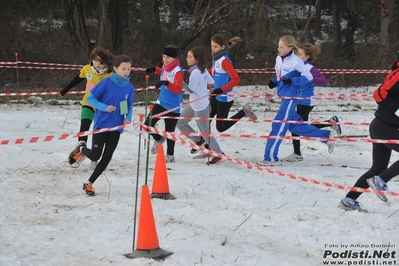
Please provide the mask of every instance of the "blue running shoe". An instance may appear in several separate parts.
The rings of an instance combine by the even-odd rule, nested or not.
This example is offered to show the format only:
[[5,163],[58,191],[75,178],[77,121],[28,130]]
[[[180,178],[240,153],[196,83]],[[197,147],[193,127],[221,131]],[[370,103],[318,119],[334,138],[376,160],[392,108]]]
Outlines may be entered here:
[[369,212],[365,209],[361,208],[362,206],[359,202],[353,199],[346,197],[341,200],[339,205],[337,206],[340,208],[345,210],[346,211],[354,211],[356,210],[360,212],[366,213]]
[[[336,132],[337,136],[340,136],[342,133],[341,126],[338,124],[334,124],[336,125],[332,125],[331,128],[333,130]],[[337,116],[334,116],[329,119],[329,122],[334,122],[339,123],[339,120]]]
[[[373,176],[375,177],[369,178],[366,180],[368,184],[373,190],[386,191],[388,190],[388,188],[385,182],[378,176]],[[385,194],[376,194],[383,202],[387,202],[388,200]]]

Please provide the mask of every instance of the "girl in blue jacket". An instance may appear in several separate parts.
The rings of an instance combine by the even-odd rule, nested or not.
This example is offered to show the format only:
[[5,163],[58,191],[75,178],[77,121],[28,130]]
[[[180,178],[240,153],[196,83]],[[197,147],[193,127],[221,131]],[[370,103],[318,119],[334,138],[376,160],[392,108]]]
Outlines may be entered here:
[[[291,120],[302,121],[302,118],[296,112],[296,108],[300,101],[291,97],[302,97],[301,87],[313,81],[312,75],[305,66],[303,60],[294,53],[298,50],[294,36],[286,35],[279,38],[278,49],[278,54],[276,60],[275,68],[276,76],[267,84],[271,88],[277,87],[277,95],[283,97],[287,97],[282,99],[280,107],[274,119],[275,120]],[[300,124],[273,122],[270,134],[265,146],[264,159],[257,164],[266,167],[274,164],[279,161],[278,152],[282,140],[277,137],[285,135],[288,129],[295,134],[302,136],[324,138],[330,138],[330,131],[326,130],[321,130],[312,125],[306,124]],[[322,141],[328,145],[329,152],[333,151],[333,142]]]
[[[95,130],[125,125],[131,122],[133,110],[132,106],[135,101],[135,97],[133,85],[130,82],[131,63],[132,61],[130,57],[126,55],[117,55],[113,61],[113,71],[110,77],[103,80],[91,90],[87,99],[88,103],[96,109],[94,117],[94,124],[93,129]],[[81,141],[74,151],[79,152],[93,161],[97,161],[101,158],[87,182],[83,186],[83,190],[86,195],[91,196],[95,196],[95,191],[92,185],[107,167],[119,142],[120,134],[123,133],[123,128],[121,129],[94,134],[92,138],[92,149],[87,148],[85,142]]]

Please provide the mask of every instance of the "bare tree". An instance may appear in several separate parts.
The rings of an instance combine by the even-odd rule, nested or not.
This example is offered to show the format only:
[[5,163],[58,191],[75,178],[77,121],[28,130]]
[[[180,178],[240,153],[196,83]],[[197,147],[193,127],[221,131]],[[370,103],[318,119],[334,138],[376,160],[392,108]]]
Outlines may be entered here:
[[71,39],[75,46],[86,51],[90,51],[93,47],[98,44],[102,44],[104,35],[104,25],[106,17],[106,8],[108,5],[108,0],[99,0],[97,4],[90,7],[94,10],[93,14],[96,14],[95,19],[91,19],[87,18],[87,13],[85,4],[85,0],[67,0],[65,3],[65,13],[67,24],[68,30],[71,36]]
[[388,66],[392,60],[389,51],[390,51],[389,28],[390,24],[397,18],[397,10],[398,8],[396,0],[381,0],[380,4],[381,10],[381,14],[380,37],[380,42],[382,55],[381,56],[381,66]]
[[215,1],[198,0],[192,13],[192,21],[188,30],[188,38],[182,41],[181,48],[183,49],[200,36],[202,32],[209,28],[213,26],[225,18],[229,17],[232,13],[232,10],[227,8],[234,4],[239,2],[239,0],[221,1],[215,5],[213,5]]

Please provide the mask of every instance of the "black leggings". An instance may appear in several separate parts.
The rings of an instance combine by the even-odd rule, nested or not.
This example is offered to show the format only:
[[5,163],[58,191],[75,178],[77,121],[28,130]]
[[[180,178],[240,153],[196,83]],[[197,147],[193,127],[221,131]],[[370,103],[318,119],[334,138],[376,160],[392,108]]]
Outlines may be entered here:
[[[150,124],[150,116],[158,114],[168,110],[159,105],[160,104],[155,104],[152,110],[149,114],[144,124],[148,127]],[[164,119],[165,127],[165,131],[168,132],[175,132],[176,124],[177,126],[178,119]],[[170,155],[174,155],[174,153],[175,141],[168,138],[167,141],[167,154]],[[154,133],[151,133],[151,136],[156,140],[154,141],[159,141],[162,137],[158,134]],[[161,119],[159,118],[153,118],[152,120],[151,118],[151,127],[155,127],[156,123]],[[168,112],[170,113],[165,114],[165,116],[178,117],[181,115],[178,113]]]
[[[82,106],[82,113],[81,117],[80,132],[89,131],[92,123],[92,117],[94,116],[94,112],[95,112],[93,108],[89,106]],[[78,136],[78,141],[85,141],[87,144],[88,136],[80,136],[79,138]]]
[[[210,114],[210,118],[212,118],[216,115],[217,118],[227,118],[229,113],[230,109],[234,102],[234,100],[230,102],[222,102],[218,101],[215,97],[210,97],[210,105],[211,109]],[[245,112],[241,109],[238,113],[231,117],[229,118],[232,119],[239,119],[236,121],[229,121],[217,120],[216,123],[216,128],[219,132],[223,132],[227,130],[235,124],[240,119],[244,117],[245,116]]]
[[[374,176],[379,175],[381,179],[385,182],[389,181],[395,176],[399,175],[399,161],[394,162],[388,169],[388,165],[391,157],[392,150],[398,152],[399,152],[399,144],[392,144],[372,143],[372,164],[371,168],[358,179],[353,187],[365,188],[366,189],[370,187],[365,180]],[[369,131],[371,139],[386,139],[399,140],[399,126],[392,125],[384,122],[376,118],[374,118],[370,125]],[[354,199],[357,199],[363,192],[357,192],[351,191],[347,193],[347,197]]]
[[[309,114],[312,110],[314,107],[315,106],[298,105],[296,109],[298,115],[299,115],[302,117],[303,121],[308,121],[309,119]],[[301,155],[300,142],[300,140],[293,140],[294,153],[298,155]],[[317,128],[331,127],[331,125],[325,124],[312,124]],[[293,137],[297,137],[300,135],[292,134]]]
[[[87,131],[89,131],[92,121],[93,120],[87,119],[82,119],[81,122],[80,128],[80,132]],[[78,137],[78,141],[85,141],[87,143],[88,138],[87,134],[86,136],[82,136]]]
[[99,176],[101,175],[108,165],[112,158],[114,152],[118,144],[120,137],[120,131],[114,132],[106,132],[94,134],[92,138],[92,150],[86,147],[82,148],[82,153],[88,158],[92,161],[98,161],[101,157],[101,159],[97,165],[89,179],[89,182],[94,183]]

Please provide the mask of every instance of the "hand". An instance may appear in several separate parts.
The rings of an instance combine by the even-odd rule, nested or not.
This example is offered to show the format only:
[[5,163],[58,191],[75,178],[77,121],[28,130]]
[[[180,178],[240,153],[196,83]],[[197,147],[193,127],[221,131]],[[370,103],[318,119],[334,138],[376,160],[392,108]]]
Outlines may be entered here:
[[156,71],[156,68],[154,67],[150,67],[146,68],[146,73],[148,74],[152,73]]
[[292,79],[290,78],[285,78],[283,79],[282,80],[284,85],[287,85],[292,84]]
[[123,121],[123,125],[127,125],[130,124],[131,121],[127,119],[126,119]]
[[163,85],[167,86],[169,83],[169,81],[165,80],[160,80],[162,81],[158,81],[155,86],[158,90],[162,85]]
[[271,89],[275,88],[277,86],[275,84],[271,79],[268,84],[268,87]]
[[222,89],[221,88],[217,88],[213,90],[212,93],[213,94],[218,95],[223,93]]
[[60,95],[63,96],[65,96],[66,92],[67,93],[66,89],[64,89],[60,91]]
[[111,105],[110,104],[107,108],[107,112],[110,112],[108,113],[115,111],[116,111],[116,107]]

